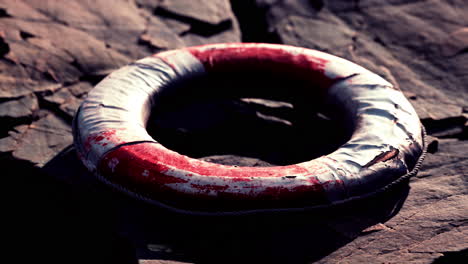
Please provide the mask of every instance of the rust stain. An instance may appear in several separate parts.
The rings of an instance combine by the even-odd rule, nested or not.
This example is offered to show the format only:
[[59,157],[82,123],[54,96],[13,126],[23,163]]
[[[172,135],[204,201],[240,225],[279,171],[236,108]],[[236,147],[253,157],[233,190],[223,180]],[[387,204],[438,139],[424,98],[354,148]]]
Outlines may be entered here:
[[367,168],[377,163],[386,161],[394,158],[399,154],[399,150],[394,148],[390,150],[382,153],[378,155],[372,160],[365,165],[363,166]]

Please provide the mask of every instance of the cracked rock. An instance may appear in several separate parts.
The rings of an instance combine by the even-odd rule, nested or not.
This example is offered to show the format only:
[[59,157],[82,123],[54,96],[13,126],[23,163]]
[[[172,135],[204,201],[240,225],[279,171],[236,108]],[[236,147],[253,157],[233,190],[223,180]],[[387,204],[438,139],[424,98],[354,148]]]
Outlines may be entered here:
[[75,85],[70,87],[65,87],[63,88],[51,95],[47,96],[44,97],[44,100],[56,106],[65,113],[71,118],[73,117],[75,113],[82,101],[82,100],[75,97],[72,92],[71,89],[75,89],[76,91],[74,92],[81,91],[80,88]]
[[344,23],[324,21],[319,19],[305,18],[297,16],[289,16],[278,23],[276,28],[282,42],[303,47],[307,47],[337,54],[344,53],[352,43],[352,38],[356,33],[347,27]]
[[89,82],[80,82],[73,84],[66,87],[75,97],[81,97],[87,94],[93,87]]
[[442,53],[446,56],[453,56],[457,55],[462,52],[466,51],[468,48],[468,27],[464,27],[462,28],[457,30],[451,33],[450,33],[445,42],[441,45]]
[[[1,167],[13,172],[9,178],[18,183],[4,186],[15,191],[13,207],[20,208],[19,218],[26,219],[16,230],[28,230],[24,236],[15,234],[19,242],[8,242],[17,245],[30,244],[35,249],[32,262],[56,259],[71,261],[79,247],[82,259],[98,257],[100,263],[126,262],[119,256],[124,254],[128,263],[203,262],[215,263],[226,260],[238,263],[465,263],[467,251],[467,138],[468,6],[464,0],[220,0],[78,0],[56,1],[28,0],[0,0],[0,153]],[[429,152],[417,176],[381,197],[347,205],[335,210],[324,210],[279,216],[220,218],[176,216],[119,195],[100,184],[81,164],[72,148],[67,148],[72,142],[70,122],[77,108],[88,92],[106,75],[128,63],[160,51],[180,47],[219,42],[237,42],[242,41],[283,43],[322,50],[348,59],[386,78],[409,98],[430,135]],[[242,166],[285,165],[298,162],[306,155],[310,159],[339,137],[329,131],[342,131],[325,115],[297,114],[311,105],[305,98],[288,98],[287,102],[252,98],[232,99],[227,102],[203,107],[195,104],[181,112],[169,111],[151,120],[159,122],[161,142],[188,149],[205,161]],[[41,238],[55,234],[56,244],[42,243]],[[51,184],[51,175],[67,185]],[[18,195],[25,203],[16,203]],[[186,97],[176,97],[177,104]],[[7,212],[11,217],[19,214]]]
[[146,30],[139,38],[139,42],[150,46],[150,48],[154,48],[155,52],[158,50],[169,49],[173,49],[180,48],[184,46],[182,39],[173,31],[169,27],[166,23],[164,23],[158,19],[154,18],[149,18],[149,24]]
[[[446,252],[454,252],[453,256],[461,257],[467,248],[466,217],[466,187],[467,181],[466,172],[466,116],[462,113],[468,99],[467,84],[468,58],[466,36],[468,6],[461,1],[445,2],[430,0],[398,1],[393,0],[329,1],[312,1],[290,0],[282,1],[256,0],[257,4],[266,10],[266,19],[271,31],[275,32],[283,43],[318,49],[346,58],[384,77],[405,93],[416,110],[432,139],[431,149],[418,176],[411,180],[409,194],[403,205],[395,216],[370,232],[359,234],[349,231],[358,223],[362,223],[366,219],[356,219],[336,230],[354,239],[320,259],[317,263],[358,262],[386,263],[391,262],[443,263]],[[452,262],[461,261],[446,255]]]
[[167,11],[175,14],[181,16],[186,17],[207,23],[209,24],[216,25],[221,23],[232,19],[229,1],[227,0],[214,0],[210,1],[198,0],[187,1],[181,0],[162,0],[159,7]]
[[[466,32],[467,18],[460,14],[468,12],[468,7],[457,2],[448,4],[437,1],[327,1],[322,9],[305,12],[314,6],[306,1],[277,1],[270,3],[267,15],[270,26],[284,43],[308,47],[326,51],[351,60],[383,76],[405,92],[415,93],[419,96],[413,103],[421,118],[445,119],[460,116],[460,110],[468,99],[468,92],[459,93],[460,88],[466,90],[467,55],[463,52],[466,48]],[[265,4],[263,0],[258,0],[260,5]],[[304,8],[295,8],[296,4]],[[447,58],[448,53],[453,57]]]
[[[50,114],[45,117],[27,126],[27,129],[17,136],[16,147],[12,154],[15,159],[30,161],[38,166],[42,166],[52,158],[60,151],[72,143],[71,127],[62,120],[52,114]],[[25,130],[23,126],[21,130]]]
[[10,100],[0,103],[0,118],[8,118],[12,119],[17,118],[31,118],[34,113],[39,107],[37,99],[34,94],[30,94],[16,99]]
[[2,138],[0,138],[0,153],[6,153],[14,151],[17,147],[18,141],[20,141],[22,134],[27,130],[29,126],[27,125],[20,125],[15,127],[10,131],[9,132],[9,136]]

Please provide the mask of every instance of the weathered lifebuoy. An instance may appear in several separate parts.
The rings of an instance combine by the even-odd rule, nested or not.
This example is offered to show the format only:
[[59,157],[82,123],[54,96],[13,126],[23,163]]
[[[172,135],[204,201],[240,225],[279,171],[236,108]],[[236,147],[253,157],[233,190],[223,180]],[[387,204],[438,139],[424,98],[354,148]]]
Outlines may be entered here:
[[[230,213],[269,210],[301,210],[305,208],[336,204],[371,194],[415,173],[424,155],[424,132],[416,112],[401,92],[379,76],[349,61],[319,51],[283,45],[234,43],[208,45],[163,52],[132,63],[112,73],[97,85],[90,93],[79,109],[74,120],[74,141],[78,154],[87,168],[105,182],[136,197],[172,209],[187,212]],[[326,94],[326,98],[342,105],[346,110],[354,128],[351,139],[333,153],[305,162],[287,166],[267,167],[238,167],[215,164],[187,157],[164,147],[147,133],[146,124],[155,99],[161,89],[170,89],[171,83],[216,72],[227,72],[240,68],[252,70],[261,69],[277,74],[285,74],[313,82]]]

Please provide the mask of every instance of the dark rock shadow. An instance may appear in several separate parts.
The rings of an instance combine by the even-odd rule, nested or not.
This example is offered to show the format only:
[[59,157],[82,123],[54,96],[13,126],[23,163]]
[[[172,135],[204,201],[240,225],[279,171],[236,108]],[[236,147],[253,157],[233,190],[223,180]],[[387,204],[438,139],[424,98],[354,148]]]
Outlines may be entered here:
[[[385,222],[398,212],[407,196],[409,188],[407,183],[400,184],[388,191],[368,199],[354,202],[327,209],[320,209],[297,213],[276,213],[241,216],[206,217],[175,214],[118,193],[100,183],[88,173],[76,156],[74,149],[70,147],[50,161],[42,170],[24,166],[25,179],[33,178],[32,184],[28,183],[32,192],[27,191],[22,203],[23,219],[29,219],[34,215],[34,221],[26,221],[28,228],[22,232],[24,236],[17,239],[30,242],[31,233],[40,246],[36,248],[38,255],[46,258],[57,258],[80,261],[86,258],[86,263],[135,263],[142,259],[155,259],[202,263],[304,263],[319,260],[359,236],[366,235],[363,230],[370,226]],[[52,242],[41,244],[43,237],[52,237]]]
[[135,251],[130,243],[115,232],[113,209],[103,206],[104,199],[100,200],[92,198],[93,189],[87,189],[82,185],[73,183],[69,184],[63,179],[69,179],[73,175],[79,175],[84,169],[72,153],[67,151],[60,154],[42,169],[35,166],[27,161],[16,160],[6,155],[1,156],[3,184],[3,192],[7,196],[6,205],[2,213],[7,222],[3,227],[2,237],[8,246],[4,253],[10,256],[14,263],[136,263]]
[[468,259],[468,249],[466,249],[456,252],[444,252],[443,256],[440,257],[433,261],[432,264],[440,264],[459,263],[465,263]]

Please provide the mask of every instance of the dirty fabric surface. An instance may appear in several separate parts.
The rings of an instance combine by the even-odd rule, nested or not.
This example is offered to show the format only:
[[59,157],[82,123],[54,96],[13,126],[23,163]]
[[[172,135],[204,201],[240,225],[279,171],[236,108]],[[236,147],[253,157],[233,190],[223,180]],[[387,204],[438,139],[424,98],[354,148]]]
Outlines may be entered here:
[[[465,0],[442,1],[430,0],[401,1],[397,0],[245,0],[181,1],[177,0],[79,1],[0,0],[0,160],[9,202],[7,213],[13,215],[12,236],[8,243],[18,261],[41,260],[62,262],[113,263],[287,262],[291,263],[380,262],[454,263],[467,255],[467,157],[468,71],[468,6]],[[72,149],[60,152],[72,143],[71,120],[77,108],[90,89],[106,75],[126,64],[159,51],[200,44],[238,41],[283,43],[321,50],[346,58],[382,76],[404,92],[417,111],[430,136],[429,154],[420,173],[409,181],[409,186],[399,186],[389,194],[334,210],[291,215],[208,219],[177,216],[137,203],[102,186],[81,166]],[[295,162],[307,157],[299,155],[328,145],[322,141],[304,142],[309,132],[337,143],[342,135],[326,133],[337,127],[321,114],[306,118],[295,113],[308,109],[307,105],[276,97],[265,100],[251,98],[196,101],[168,111],[155,120],[162,129],[157,136],[166,137],[167,144],[192,156],[215,162],[243,166],[267,166],[284,162],[286,156]],[[206,136],[206,132],[221,128],[221,136]],[[255,146],[247,154],[242,146]],[[258,127],[250,132],[238,127]],[[189,120],[205,120],[202,126]],[[324,129],[316,130],[310,123]]]

